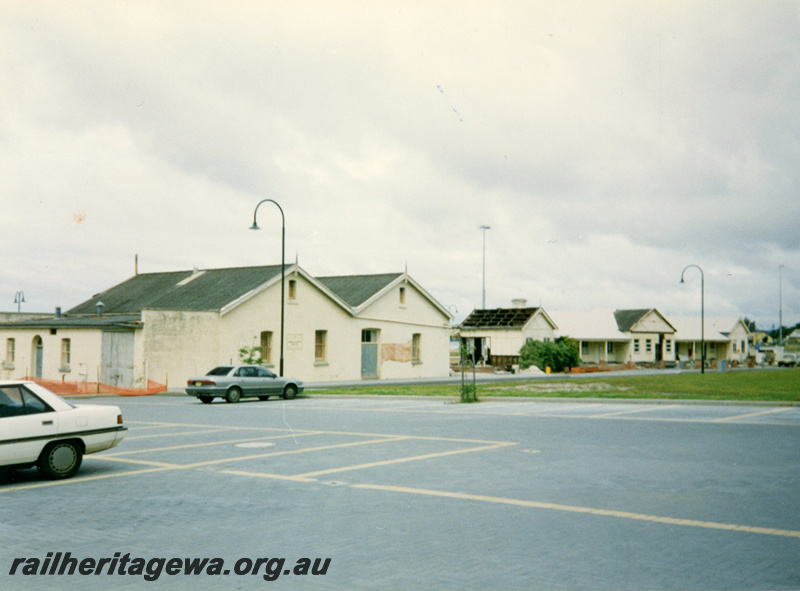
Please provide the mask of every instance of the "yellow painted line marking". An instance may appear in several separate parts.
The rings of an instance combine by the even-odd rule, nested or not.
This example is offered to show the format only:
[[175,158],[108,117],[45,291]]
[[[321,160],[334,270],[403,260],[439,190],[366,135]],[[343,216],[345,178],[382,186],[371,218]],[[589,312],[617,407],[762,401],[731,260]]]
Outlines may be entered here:
[[[355,436],[392,438],[393,439],[399,437],[405,439],[454,442],[481,444],[503,444],[508,443],[494,440],[483,440],[460,438],[428,436],[399,436],[395,434],[378,433],[370,432],[361,432],[322,430],[311,430],[263,427],[224,426],[222,425],[207,425],[188,423],[184,424],[180,423],[152,423],[157,425],[179,427],[191,427],[224,430],[228,429],[233,430],[272,431],[283,433],[319,435]],[[129,437],[125,437],[126,441],[132,439]]]
[[650,406],[624,411],[602,413],[588,416],[587,418],[597,418],[616,417],[621,415],[625,415],[652,411],[677,407],[679,405],[662,405]]
[[[671,422],[682,423],[710,423],[713,421],[706,419],[667,418],[659,417],[643,417],[639,416],[633,417],[621,416],[619,417],[608,417],[611,419],[615,419],[633,421]],[[558,418],[583,419],[588,419],[593,418],[589,415],[567,415],[553,414],[547,416]]]
[[160,424],[155,424],[144,426],[142,424],[130,421],[125,421],[125,426],[132,427],[130,426],[135,425],[135,429],[137,432],[142,430],[155,429],[164,428],[164,425]]
[[486,444],[507,444],[507,442],[492,440],[482,440],[459,438],[428,436],[402,435],[366,432],[327,431],[319,430],[321,431],[314,431],[313,434],[318,434],[344,436],[381,437],[386,440],[401,439],[428,441],[437,441],[461,443]]
[[220,470],[219,472],[224,474],[235,475],[273,479],[285,480],[301,482],[313,482],[316,480],[312,478],[307,478],[300,476],[291,476],[267,473],[232,470]]
[[[101,457],[116,457],[124,455],[139,454],[143,453],[178,450],[182,449],[222,445],[256,441],[292,438],[293,434],[284,434],[282,435],[268,436],[240,439],[209,442],[153,448],[148,448],[136,450],[117,452],[110,454],[105,454]],[[309,432],[296,435],[298,436],[315,435],[317,432]]]
[[759,412],[751,413],[716,419],[711,422],[721,422],[734,421],[746,418],[781,412],[785,411],[790,409],[787,406],[782,408],[772,409]]
[[150,465],[160,467],[167,469],[177,469],[181,467],[179,464],[146,460],[142,460],[125,458],[121,458],[107,454],[99,457],[91,456],[85,456],[90,459],[106,460],[114,462],[144,465]]
[[397,403],[387,406],[370,408],[366,408],[363,410],[389,411],[402,410],[407,410],[416,412],[420,409],[425,409],[441,405],[439,401],[430,401],[421,401],[413,403],[409,403],[405,405]]
[[0,486],[0,493],[54,486],[79,484],[85,482],[120,477],[167,471],[173,469],[169,467],[157,467],[146,469],[129,471],[111,474],[100,475],[85,477],[75,477],[68,479],[33,483],[6,488]]
[[[382,437],[388,439],[402,438],[429,441],[436,441],[477,444],[505,444],[509,443],[493,440],[482,440],[461,438],[426,436],[398,436],[394,434],[367,432],[334,431],[322,430],[311,430],[259,427],[248,427],[189,424],[171,423],[160,423],[160,425],[167,425],[177,427],[196,427],[207,428],[209,433],[227,429],[235,430],[272,431],[294,435],[326,435],[372,437]],[[126,442],[137,437],[126,437]],[[177,436],[188,432],[178,432]],[[277,438],[279,436],[268,436]]]
[[409,437],[401,436],[379,439],[321,446],[294,450],[281,451],[237,457],[219,459],[183,465],[182,468],[187,469],[204,466],[232,462],[243,461],[275,456],[297,454],[334,449],[364,445],[389,442],[399,440],[409,439]]
[[204,434],[221,432],[226,431],[226,429],[218,428],[212,428],[212,429],[189,431],[176,432],[156,434],[137,436],[131,436],[124,438],[129,441],[134,440],[151,439],[156,438],[177,437],[189,435]]
[[296,476],[303,478],[346,471],[356,470],[383,466],[413,461],[417,461],[465,453],[489,450],[516,444],[512,443],[503,443],[501,444],[447,451],[400,458],[389,460],[379,461],[349,466],[328,469],[305,473]]
[[[125,425],[150,425],[147,429],[156,429],[159,427],[178,427],[191,426],[187,424],[185,425],[181,423],[166,423],[158,421],[125,421]],[[199,425],[193,425],[196,427]]]
[[146,425],[151,425],[165,427],[188,428],[214,429],[221,430],[268,431],[289,432],[293,432],[297,433],[307,431],[302,429],[281,428],[269,427],[253,427],[233,425],[223,425],[186,423],[162,422],[148,422],[126,421],[126,425],[130,424],[137,425],[141,424]]
[[[348,407],[347,411],[372,412],[399,412],[445,414],[464,414],[494,416],[537,416],[557,418],[583,419],[616,418],[610,415],[617,413],[605,413],[598,415],[574,414],[565,414],[570,410],[576,408],[585,408],[604,405],[604,403],[576,403],[575,405],[553,409],[547,409],[513,412],[503,412],[488,410],[484,407],[475,407],[469,410],[447,409],[435,409],[405,408],[401,407],[379,409],[381,408]],[[734,419],[730,418],[722,419],[698,419],[643,417],[625,417],[624,413],[645,411],[666,408],[673,406],[680,406],[679,402],[673,405],[657,405],[649,406],[647,410],[643,409],[632,411],[621,411],[619,419],[628,420],[655,421],[668,422],[710,424]],[[761,421],[741,422],[741,424],[788,426],[800,426],[800,422],[784,423],[773,423]],[[308,410],[337,410],[330,407],[320,406],[301,407]],[[491,408],[498,408],[494,404]],[[531,405],[537,403],[531,401]]]
[[735,531],[758,534],[800,538],[800,531],[740,525],[679,518],[675,518],[621,511],[549,503],[482,495],[384,485],[356,484],[351,487],[356,488],[432,496],[465,500],[485,502],[533,508],[563,511],[638,520],[673,525]]
[[[721,419],[690,419],[668,418],[646,417],[630,417],[623,416],[619,417],[612,417],[608,420],[650,421],[653,422],[672,422],[683,423],[706,424],[718,424]],[[800,422],[788,423],[784,423],[760,421],[741,421],[736,423],[738,425],[767,425],[779,427],[800,427]]]
[[524,411],[516,413],[508,413],[514,415],[522,415],[526,416],[545,415],[549,416],[553,413],[558,413],[575,409],[582,409],[600,406],[600,403],[576,403],[567,406],[563,406],[559,408],[552,408],[548,409],[546,408],[534,411]]

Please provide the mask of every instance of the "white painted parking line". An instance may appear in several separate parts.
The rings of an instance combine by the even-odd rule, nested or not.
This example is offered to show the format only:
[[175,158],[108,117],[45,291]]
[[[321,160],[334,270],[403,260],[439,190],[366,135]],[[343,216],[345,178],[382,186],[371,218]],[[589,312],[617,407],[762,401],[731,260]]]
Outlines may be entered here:
[[604,418],[615,417],[623,415],[633,414],[665,409],[674,408],[679,405],[674,404],[672,405],[661,405],[645,406],[647,407],[621,411],[611,412],[595,414],[596,415],[590,415],[586,418]]
[[742,419],[771,414],[788,411],[790,409],[787,407],[780,408],[745,414],[728,417],[720,418],[712,420],[712,422],[719,422],[738,421]]

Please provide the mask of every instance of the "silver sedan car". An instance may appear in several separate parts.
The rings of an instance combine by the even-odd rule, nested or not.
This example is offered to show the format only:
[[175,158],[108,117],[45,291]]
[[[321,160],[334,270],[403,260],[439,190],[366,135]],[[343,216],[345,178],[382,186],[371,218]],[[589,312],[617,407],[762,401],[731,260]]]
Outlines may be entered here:
[[261,400],[266,400],[271,396],[280,396],[285,399],[293,399],[304,390],[303,382],[292,378],[280,377],[263,367],[255,365],[227,365],[214,368],[202,377],[194,377],[187,380],[186,395],[198,397],[203,403],[211,403],[215,397],[223,398],[230,403],[235,403],[244,397],[257,397]]

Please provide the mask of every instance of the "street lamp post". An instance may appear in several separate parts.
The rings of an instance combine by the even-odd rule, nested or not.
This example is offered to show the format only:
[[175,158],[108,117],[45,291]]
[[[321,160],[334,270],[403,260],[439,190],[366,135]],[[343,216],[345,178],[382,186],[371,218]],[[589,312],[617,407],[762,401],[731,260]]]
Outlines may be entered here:
[[281,334],[280,337],[280,353],[279,374],[282,378],[284,374],[284,337],[285,299],[285,290],[284,286],[285,278],[285,218],[284,213],[280,205],[275,201],[271,199],[264,199],[258,203],[254,211],[254,216],[253,225],[249,228],[252,230],[258,230],[260,229],[256,222],[257,211],[261,204],[266,202],[270,202],[277,206],[281,214],[282,220],[282,240],[281,263],[281,304],[280,327]]
[[18,314],[21,310],[21,303],[25,302],[24,293],[23,291],[19,291],[15,293],[15,297],[14,301],[18,306]]
[[704,274],[702,269],[698,265],[690,264],[683,269],[681,277],[680,283],[685,283],[684,278],[684,274],[687,269],[691,267],[697,268],[701,274],[701,373],[704,373],[705,367],[705,359],[706,355],[704,333]]
[[779,273],[779,345],[782,346],[783,345],[782,320],[782,270],[784,267],[784,265],[778,265]]
[[478,227],[483,231],[483,254],[482,277],[482,309],[486,309],[486,294],[485,283],[486,249],[486,231],[492,228],[487,225],[482,225]]

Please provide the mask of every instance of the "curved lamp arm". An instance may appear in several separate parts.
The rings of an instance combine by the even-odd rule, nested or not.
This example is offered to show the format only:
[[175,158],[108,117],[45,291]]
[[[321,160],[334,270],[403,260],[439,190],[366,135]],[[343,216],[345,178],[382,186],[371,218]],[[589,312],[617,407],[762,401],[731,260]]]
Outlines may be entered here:
[[283,210],[279,204],[274,200],[270,199],[264,199],[259,202],[255,208],[253,218],[253,225],[249,228],[252,230],[260,230],[256,220],[258,210],[261,205],[266,202],[272,203],[277,206],[280,212],[282,220],[282,239],[281,262],[281,328],[280,351],[279,376],[284,377],[284,364],[285,304],[285,218]]
[[704,274],[702,268],[695,264],[689,264],[682,270],[680,283],[685,283],[684,278],[685,271],[691,267],[693,267],[699,270],[701,275],[701,373],[704,373],[705,367],[705,359],[706,355],[704,333]]

